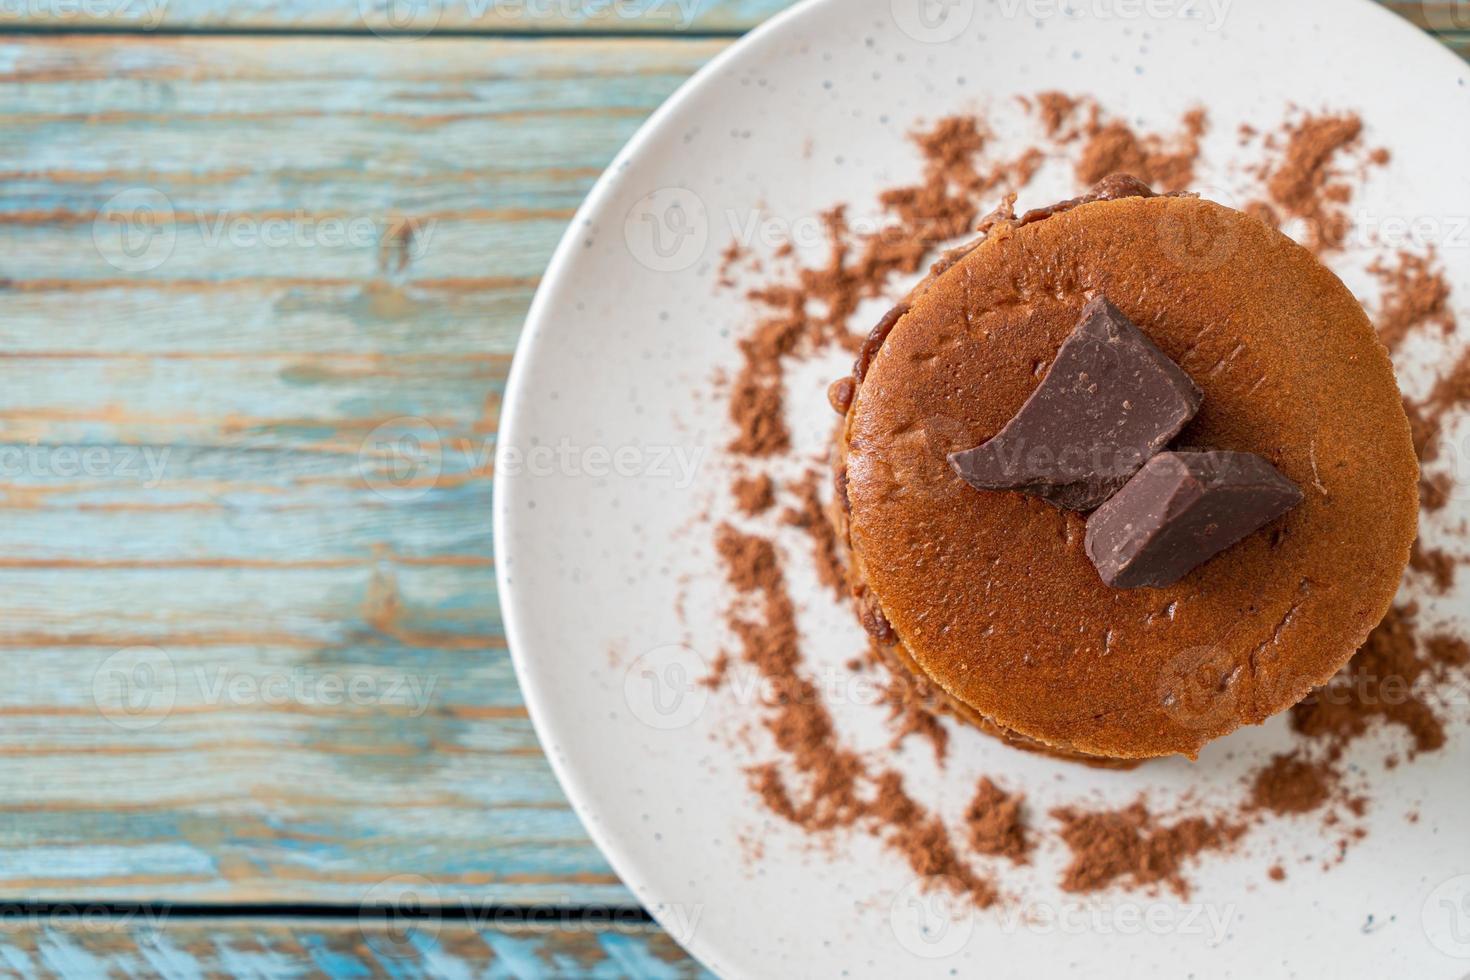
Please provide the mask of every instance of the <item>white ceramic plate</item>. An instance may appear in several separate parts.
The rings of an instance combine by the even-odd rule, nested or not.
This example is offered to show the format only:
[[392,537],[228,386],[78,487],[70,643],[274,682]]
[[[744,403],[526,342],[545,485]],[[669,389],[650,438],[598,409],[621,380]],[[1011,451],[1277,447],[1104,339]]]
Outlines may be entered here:
[[[622,877],[676,939],[723,977],[1039,977],[1075,970],[1093,976],[1461,978],[1470,972],[1470,734],[1460,725],[1453,747],[1387,773],[1380,760],[1401,742],[1391,732],[1354,750],[1373,786],[1372,834],[1328,873],[1317,867],[1335,848],[1317,819],[1278,823],[1251,836],[1243,858],[1205,860],[1192,903],[1117,892],[1079,902],[1055,888],[1062,855],[1051,845],[1028,871],[1000,876],[1020,904],[1007,913],[963,915],[924,897],[904,863],[866,835],[836,836],[825,850],[758,807],[741,768],[772,756],[746,686],[709,695],[690,683],[723,645],[723,593],[707,527],[729,475],[725,405],[708,390],[713,372],[736,364],[732,337],[749,325],[749,310],[715,287],[719,250],[762,220],[792,223],[839,201],[869,208],[877,191],[917,175],[918,162],[904,135],[921,121],[976,108],[1015,113],[1012,96],[1050,89],[1090,93],[1140,127],[1171,132],[1186,107],[1204,103],[1215,121],[1206,157],[1234,159],[1237,124],[1276,125],[1288,103],[1361,111],[1373,144],[1392,147],[1395,163],[1357,199],[1359,222],[1394,235],[1395,221],[1423,218],[1465,300],[1470,286],[1469,71],[1428,37],[1370,3],[1338,0],[1072,0],[1068,13],[1043,0],[814,0],[778,18],[719,57],[655,115],[597,185],[557,253],[534,306],[515,364],[501,427],[496,518],[501,604],[522,687],[544,747],[587,828]],[[1238,797],[1242,775],[1292,739],[1279,721],[1212,745],[1196,766],[1170,760],[1124,774],[1096,772],[1016,752],[973,732],[956,730],[945,772],[912,739],[897,759],[918,796],[955,820],[982,773],[1029,792],[1037,808],[1084,797],[1119,805],[1145,792],[1162,805],[1189,789],[1206,798]],[[850,614],[818,588],[803,541],[788,542],[813,673],[833,679],[864,641]],[[796,373],[788,400],[801,449],[819,453],[832,421],[822,391],[848,360],[838,355]],[[868,686],[835,680],[830,698],[845,741],[881,752],[888,737]],[[1401,366],[1406,386],[1421,388],[1446,347],[1420,342]],[[1062,171],[1045,174],[1020,205],[1046,204],[1075,189]],[[1241,174],[1201,172],[1206,196],[1231,200]],[[1431,605],[1425,615],[1444,619],[1467,607],[1465,593]],[[1267,883],[1264,869],[1279,858],[1291,874],[1285,885]],[[1349,283],[1371,298],[1372,281],[1348,269]],[[1463,499],[1428,532],[1464,518]],[[786,225],[812,250],[811,225]],[[859,312],[864,324],[882,315],[878,302]]]

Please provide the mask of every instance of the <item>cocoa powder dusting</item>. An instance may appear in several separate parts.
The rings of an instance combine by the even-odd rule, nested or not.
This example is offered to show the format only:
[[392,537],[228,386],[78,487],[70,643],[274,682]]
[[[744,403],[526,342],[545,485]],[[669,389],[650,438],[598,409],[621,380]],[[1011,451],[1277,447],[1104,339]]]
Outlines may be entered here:
[[816,571],[821,584],[833,592],[839,601],[847,597],[845,564],[839,553],[839,545],[835,529],[825,510],[820,494],[820,488],[825,482],[820,472],[811,469],[795,487],[798,500],[797,505],[786,509],[782,518],[786,524],[804,530],[811,540]]
[[1132,175],[1165,192],[1186,191],[1194,178],[1194,171],[1200,152],[1200,140],[1209,127],[1204,109],[1193,109],[1183,117],[1181,132],[1171,139],[1154,134],[1139,134],[1120,120],[1098,126],[1094,120],[1075,172],[1080,184],[1092,185],[1113,174],[1123,173]]
[[738,510],[748,516],[756,516],[771,508],[775,501],[775,483],[768,474],[737,477],[732,485],[732,491]]
[[1029,148],[1012,160],[984,161],[988,136],[981,121],[972,115],[945,118],[912,136],[924,162],[922,182],[885,191],[878,199],[888,223],[871,232],[854,233],[847,223],[845,207],[835,207],[820,215],[828,240],[823,264],[797,268],[788,281],[748,291],[746,298],[765,313],[748,336],[739,341],[741,364],[730,390],[730,416],[737,432],[729,447],[737,456],[770,457],[790,449],[790,435],[784,416],[783,385],[786,361],[835,346],[856,350],[867,332],[848,324],[861,300],[880,296],[894,276],[918,272],[931,251],[945,242],[971,234],[976,225],[982,201],[1028,184],[1046,158],[1039,148]]
[[1411,553],[1410,567],[1428,578],[1434,591],[1441,594],[1447,592],[1453,587],[1459,562],[1454,556],[1443,550],[1430,547],[1421,540],[1416,542]]
[[894,670],[886,658],[878,658],[881,666],[888,671],[889,677],[882,689],[882,701],[889,709],[888,722],[892,735],[889,746],[896,750],[912,735],[928,742],[932,748],[936,762],[942,765],[948,756],[949,733],[933,710],[936,698],[928,683],[905,671]]
[[1255,774],[1251,787],[1249,805],[1252,809],[1269,811],[1278,815],[1295,815],[1309,813],[1326,805],[1330,800],[1338,778],[1335,770],[1327,763],[1311,761],[1299,752],[1275,755],[1269,764]]
[[1007,793],[988,778],[982,778],[965,817],[969,844],[977,853],[1006,858],[1016,864],[1028,864],[1032,845],[1024,816],[1024,795]]
[[1351,224],[1346,204],[1351,200],[1352,189],[1336,166],[1339,153],[1357,144],[1363,128],[1362,120],[1355,114],[1307,116],[1286,127],[1284,149],[1278,162],[1269,172],[1266,189],[1273,204],[1286,214],[1305,222],[1305,245],[1319,254],[1342,248]]
[[766,706],[764,724],[773,737],[782,761],[756,765],[747,770],[754,790],[772,813],[815,833],[854,826],[864,827],[905,858],[915,875],[934,876],[984,909],[999,900],[995,886],[975,872],[957,855],[944,822],[905,793],[901,776],[891,770],[872,775],[860,756],[841,744],[817,687],[800,673],[801,660],[795,612],[773,542],[721,524],[715,541],[731,586],[746,600],[754,600],[755,613],[730,610],[726,623],[739,638],[742,658],[757,670],[777,694]]
[[[1328,825],[1366,810],[1366,798],[1345,796],[1343,755],[1354,742],[1381,727],[1402,730],[1413,746],[1404,759],[1445,746],[1447,715],[1434,687],[1470,675],[1470,642],[1447,631],[1420,637],[1414,603],[1395,607],[1341,674],[1289,712],[1298,747],[1261,762],[1234,806],[1175,811],[1172,823],[1159,820],[1144,802],[1104,812],[1063,805],[1052,810],[1054,829],[1029,826],[1023,797],[982,778],[958,827],[912,796],[899,772],[881,767],[843,742],[819,687],[807,676],[793,601],[774,539],[719,525],[715,542],[734,596],[726,621],[738,643],[733,655],[759,673],[771,695],[758,706],[777,755],[747,769],[752,788],[769,811],[815,835],[850,829],[873,834],[904,860],[911,871],[984,907],[999,901],[999,887],[960,856],[960,846],[987,857],[1027,864],[1039,838],[1055,834],[1071,853],[1061,886],[1071,893],[1125,886],[1188,895],[1187,865],[1208,852],[1227,851],[1250,827],[1265,820],[1325,811]],[[1014,215],[1014,203],[1049,156],[1063,156],[1083,188],[1117,172],[1131,173],[1165,191],[1189,190],[1209,123],[1202,109],[1189,112],[1174,135],[1138,133],[1090,98],[1049,91],[1023,101],[1037,126],[1037,145],[1000,158],[987,120],[967,115],[942,119],[911,137],[923,163],[921,181],[880,194],[881,226],[871,232],[854,232],[841,205],[820,215],[826,242],[819,262],[806,267],[789,241],[777,248],[779,279],[744,293],[757,316],[738,344],[741,365],[727,389],[735,432],[728,449],[746,459],[789,456],[792,446],[783,397],[788,364],[833,349],[858,352],[871,324],[853,322],[861,301],[883,297],[899,277],[919,273],[947,245]],[[1260,195],[1244,209],[1276,227],[1289,218],[1304,225],[1304,244],[1321,254],[1341,250],[1352,231],[1350,205],[1368,166],[1389,163],[1387,150],[1362,151],[1362,121],[1351,113],[1298,114],[1272,133],[1241,126],[1240,144],[1261,146],[1269,161],[1254,172]],[[1383,255],[1367,269],[1383,284],[1375,318],[1380,337],[1392,351],[1416,336],[1444,339],[1456,329],[1452,291],[1435,253]],[[893,750],[915,735],[928,741],[942,770],[951,734],[935,713],[936,691],[875,649],[849,669],[881,665],[891,674],[880,688]],[[809,470],[789,487],[796,502],[768,520],[773,537],[783,525],[806,531],[817,580],[837,597],[848,592],[842,542],[823,507],[822,476]],[[1437,380],[1426,397],[1404,400],[1421,462],[1434,463],[1447,419],[1470,404],[1469,350]],[[1422,541],[1413,552],[1411,581],[1439,593],[1452,589],[1460,557]],[[730,487],[738,511],[751,520],[770,514],[777,489],[767,476],[739,476]],[[880,646],[898,641],[874,597],[859,590],[855,607]],[[1420,490],[1425,510],[1441,508],[1454,492],[1451,475],[1430,466]],[[732,244],[718,273],[728,288],[737,264],[760,267]],[[850,406],[857,385],[846,377],[828,392],[839,414]],[[731,664],[723,653],[706,683],[718,686]],[[1365,831],[1343,830],[1337,861]],[[1266,872],[1272,881],[1286,880],[1278,863]]]
[[1340,757],[1347,746],[1379,724],[1389,724],[1403,728],[1413,740],[1415,753],[1438,750],[1446,743],[1445,723],[1416,687],[1434,666],[1422,650],[1415,626],[1416,606],[1410,605],[1393,608],[1380,626],[1375,629],[1357,655],[1334,680],[1290,710],[1292,729],[1327,746],[1331,760]]
[[1427,256],[1401,251],[1392,266],[1380,257],[1370,267],[1370,271],[1383,283],[1384,293],[1375,319],[1380,338],[1391,351],[1395,350],[1412,334],[1428,326],[1437,327],[1441,335],[1449,335],[1457,325],[1450,304],[1451,288],[1442,271],[1437,268],[1432,254]]
[[1190,885],[1182,876],[1183,865],[1204,852],[1227,848],[1245,833],[1241,825],[1190,816],[1168,826],[1160,825],[1142,801],[1120,810],[1092,812],[1060,807],[1051,814],[1062,826],[1060,837],[1070,850],[1073,858],[1063,875],[1062,888],[1069,892],[1092,892],[1106,889],[1121,879],[1140,889],[1163,885],[1182,899],[1189,897]]

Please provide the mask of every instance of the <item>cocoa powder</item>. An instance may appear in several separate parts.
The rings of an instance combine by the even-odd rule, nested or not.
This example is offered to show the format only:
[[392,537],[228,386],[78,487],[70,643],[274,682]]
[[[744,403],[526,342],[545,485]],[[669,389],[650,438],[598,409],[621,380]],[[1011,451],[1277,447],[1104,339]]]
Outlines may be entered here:
[[1142,800],[1125,809],[1089,812],[1071,808],[1057,808],[1051,814],[1061,825],[1060,837],[1072,852],[1072,861],[1063,874],[1062,887],[1067,892],[1090,892],[1102,890],[1121,880],[1142,888],[1163,885],[1182,899],[1189,896],[1190,886],[1182,874],[1183,866],[1203,852],[1227,848],[1245,833],[1241,825],[1190,816],[1167,826],[1159,823]]
[[821,584],[833,592],[838,601],[847,597],[845,564],[839,553],[839,544],[834,526],[827,516],[820,493],[823,476],[820,472],[811,469],[794,488],[798,501],[797,505],[786,509],[783,514],[785,524],[805,530],[812,544],[814,565]]
[[[1025,863],[1042,831],[1029,824],[1023,798],[983,778],[957,830],[910,794],[898,772],[876,767],[841,741],[817,686],[804,677],[793,603],[773,540],[720,526],[715,537],[735,599],[727,617],[742,661],[756,669],[778,695],[760,707],[778,757],[749,767],[751,785],[769,811],[817,835],[845,828],[871,832],[902,857],[913,872],[967,895],[980,907],[998,902],[999,888],[960,858],[956,839],[978,854]],[[1122,885],[1188,894],[1187,867],[1198,855],[1230,849],[1252,822],[1328,809],[1361,814],[1367,800],[1343,795],[1340,767],[1343,754],[1356,740],[1384,726],[1403,730],[1414,745],[1409,757],[1444,746],[1446,719],[1432,689],[1470,671],[1470,643],[1450,633],[1419,637],[1413,604],[1395,609],[1338,677],[1289,713],[1302,748],[1274,756],[1252,773],[1240,803],[1159,821],[1143,802],[1108,812],[1061,806],[1052,812],[1072,859],[1061,884],[1069,891],[1086,892]],[[851,322],[860,300],[882,296],[896,277],[919,272],[943,244],[986,226],[985,207],[1025,189],[1047,155],[1037,144],[1007,158],[992,158],[990,126],[977,117],[951,117],[913,135],[924,166],[921,182],[884,192],[878,200],[887,223],[872,233],[854,234],[840,206],[821,215],[827,238],[824,259],[812,268],[784,262],[780,279],[746,293],[758,316],[739,344],[742,364],[728,390],[736,456],[779,457],[791,448],[782,395],[787,363],[833,348],[857,350],[866,331]],[[1361,148],[1362,121],[1342,113],[1297,116],[1273,134],[1242,127],[1242,144],[1260,139],[1272,159],[1258,173],[1261,197],[1246,209],[1276,225],[1284,216],[1302,221],[1308,247],[1330,253],[1347,243],[1354,174],[1347,165]],[[1187,115],[1176,135],[1140,134],[1107,115],[1095,99],[1045,92],[1026,102],[1052,152],[1067,154],[1081,185],[1126,169],[1166,190],[1184,190],[1193,178],[1207,121],[1202,111]],[[1433,255],[1400,253],[1380,258],[1370,269],[1384,287],[1375,318],[1383,341],[1395,349],[1420,332],[1441,338],[1455,328],[1451,290]],[[930,740],[942,765],[950,734],[931,709],[933,692],[906,671],[897,670],[882,689],[894,748],[914,734]],[[1417,450],[1426,464],[1435,461],[1446,419],[1470,402],[1470,358],[1467,351],[1422,399],[1406,400]],[[818,580],[838,593],[845,578],[840,543],[822,518],[821,481],[809,474],[793,486],[797,502],[781,513],[781,522],[807,531]],[[1452,587],[1456,556],[1421,543],[1412,562],[1422,584],[1441,591]],[[752,477],[731,487],[742,514],[754,518],[770,510],[775,492]],[[1443,505],[1453,490],[1449,474],[1430,471],[1421,485],[1426,509]],[[1356,827],[1339,840],[1339,858],[1364,831]],[[1357,157],[1376,166],[1390,162],[1385,150]],[[889,661],[871,654],[852,663],[854,670]],[[853,395],[848,385],[831,396],[845,407]],[[722,277],[742,258],[732,247]],[[779,259],[794,255],[789,243],[775,250]],[[1278,864],[1268,876],[1285,880]]]
[[1193,109],[1184,116],[1180,133],[1171,138],[1155,134],[1139,134],[1119,120],[1099,126],[1094,116],[1087,134],[1089,139],[1075,168],[1079,184],[1090,186],[1113,174],[1130,174],[1167,193],[1186,190],[1194,178],[1195,166],[1200,153],[1200,141],[1209,126],[1204,109]]
[[[1362,119],[1354,114],[1306,115],[1287,125],[1284,132],[1284,147],[1276,164],[1267,171],[1266,190],[1272,203],[1284,213],[1305,222],[1305,245],[1319,254],[1342,248],[1351,224],[1347,208],[1352,196],[1352,188],[1337,165],[1340,152],[1358,145],[1363,127]],[[1281,145],[1273,139],[1267,147]]]
[[764,725],[772,735],[782,760],[749,767],[751,786],[770,811],[807,831],[819,832],[861,825],[905,858],[914,873],[954,889],[982,908],[994,904],[1000,895],[993,884],[970,868],[957,854],[945,823],[905,793],[901,776],[890,770],[872,774],[859,755],[840,744],[829,712],[814,684],[800,673],[800,650],[795,615],[778,554],[772,541],[721,524],[715,540],[729,583],[744,601],[754,600],[754,614],[731,607],[726,623],[739,638],[742,658],[757,670],[778,695],[765,706]]
[[1455,317],[1450,306],[1451,288],[1442,270],[1437,268],[1433,255],[1420,255],[1400,250],[1393,265],[1379,257],[1369,269],[1382,283],[1384,291],[1375,319],[1380,338],[1391,351],[1395,350],[1411,335],[1429,326],[1437,327],[1441,335],[1450,334],[1456,326]]
[[756,516],[771,508],[775,501],[775,484],[771,477],[764,474],[737,477],[733,483],[731,489],[737,508],[747,516]]
[[1258,810],[1267,810],[1278,815],[1305,814],[1325,806],[1330,800],[1338,778],[1336,771],[1330,764],[1309,760],[1300,751],[1275,755],[1269,764],[1254,774],[1248,807]]
[[1025,797],[1019,794],[1006,793],[989,778],[982,778],[965,816],[969,844],[977,853],[1006,858],[1016,864],[1025,864],[1029,862],[1032,845],[1023,809]]

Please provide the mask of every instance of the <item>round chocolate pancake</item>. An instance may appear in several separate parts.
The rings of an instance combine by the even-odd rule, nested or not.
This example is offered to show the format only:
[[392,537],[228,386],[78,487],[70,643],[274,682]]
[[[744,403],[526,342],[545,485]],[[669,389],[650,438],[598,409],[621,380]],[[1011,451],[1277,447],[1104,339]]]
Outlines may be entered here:
[[[1252,217],[1193,197],[1128,197],[1093,201],[1023,222],[1004,222],[920,286],[864,350],[839,443],[839,486],[844,488],[854,584],[872,631],[960,704],[1006,731],[1069,753],[1117,759],[1196,753],[1206,742],[1290,707],[1342,667],[1388,610],[1416,535],[1418,468],[1389,358],[1355,297],[1312,254]],[[1305,491],[1303,504],[1165,588],[1121,590],[1105,586],[1084,550],[1085,516],[1018,492],[976,490],[957,477],[946,457],[994,438],[1034,391],[1089,298],[1109,298],[1203,389],[1203,406],[1176,444],[1261,454]]]

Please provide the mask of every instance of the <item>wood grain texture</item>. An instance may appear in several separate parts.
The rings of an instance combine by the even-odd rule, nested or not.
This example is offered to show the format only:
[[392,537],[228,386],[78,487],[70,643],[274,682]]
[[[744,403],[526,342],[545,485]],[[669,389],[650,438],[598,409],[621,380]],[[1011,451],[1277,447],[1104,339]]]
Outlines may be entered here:
[[[0,29],[13,26],[41,32],[96,30],[145,33],[191,31],[330,32],[410,39],[436,34],[660,34],[665,35],[740,34],[793,4],[794,0],[253,0],[247,4],[234,0],[15,0],[0,6]],[[1470,31],[1470,10],[1463,0],[1376,0],[1419,26],[1447,34]]]
[[0,933],[0,973],[28,978],[161,977],[176,980],[212,978],[291,978],[324,976],[362,978],[499,978],[519,980],[681,980],[711,976],[687,959],[667,936],[648,926],[620,925],[595,929],[573,924],[506,926],[420,919],[389,924],[370,919],[359,921],[201,919],[171,920],[165,911],[147,909],[112,917],[81,906],[39,915],[19,909],[6,910]]
[[791,4],[791,0],[251,0],[89,0],[18,0],[0,8],[0,27],[11,25],[46,31],[105,30],[149,32],[160,30],[313,31],[375,33],[391,37],[413,37],[432,32],[470,34],[573,32],[600,33],[739,34]]
[[[493,437],[509,357],[538,277],[577,202],[640,121],[724,42],[428,40],[405,46],[336,39],[21,37],[0,41],[0,305],[0,647],[24,667],[0,693],[0,895],[39,898],[353,902],[382,878],[421,874],[446,898],[564,905],[632,902],[572,815],[540,754],[515,685],[495,601],[490,514]],[[124,251],[107,202],[142,195],[151,207],[141,233],[169,244],[162,253]],[[404,479],[375,430],[405,416],[432,468]]]

